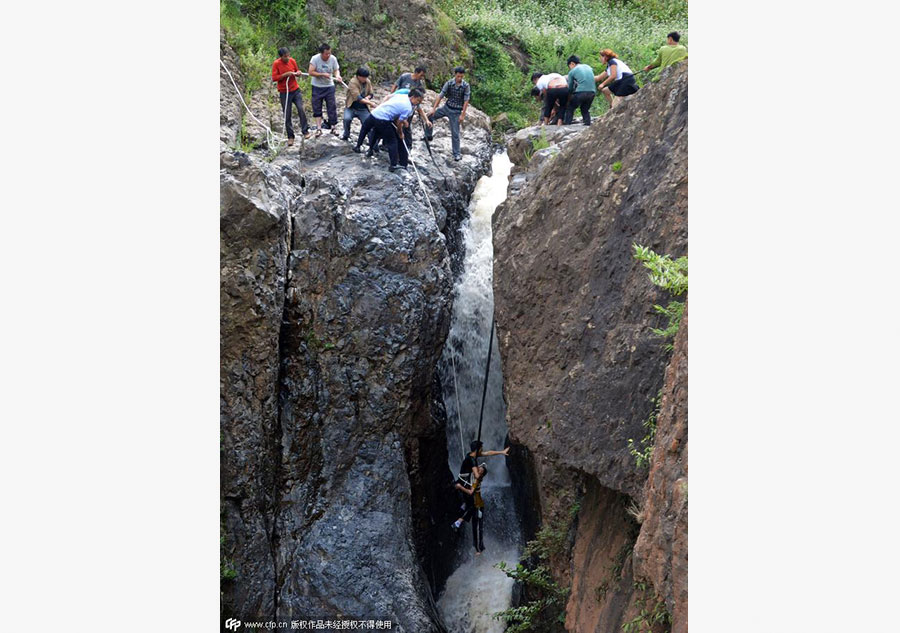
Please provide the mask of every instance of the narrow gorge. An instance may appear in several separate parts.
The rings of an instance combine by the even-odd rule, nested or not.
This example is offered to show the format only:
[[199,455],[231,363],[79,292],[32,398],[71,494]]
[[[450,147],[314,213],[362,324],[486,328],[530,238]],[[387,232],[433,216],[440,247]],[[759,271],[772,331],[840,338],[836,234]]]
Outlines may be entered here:
[[[687,630],[687,309],[671,350],[652,330],[666,325],[653,306],[669,300],[633,255],[633,243],[676,258],[687,254],[687,62],[677,65],[589,126],[527,127],[504,135],[486,114],[471,105],[462,132],[463,160],[454,162],[445,123],[427,153],[418,129],[412,154],[416,171],[389,173],[384,156],[366,159],[330,133],[274,153],[263,126],[247,117],[238,93],[249,92],[236,55],[223,35],[220,43],[221,491],[221,617],[244,620],[389,620],[394,631],[484,633],[508,629],[498,612],[535,603],[547,594],[505,574],[497,565],[545,566],[554,583],[568,590],[556,620],[526,630],[595,632]],[[470,526],[452,530],[461,507],[453,486],[459,464],[477,432],[482,405],[485,450],[511,446],[510,455],[485,458],[486,552],[475,557]],[[643,438],[648,417],[657,420],[652,457],[639,466],[627,442]],[[247,105],[277,130],[279,116],[257,91]],[[526,545],[553,532],[555,547],[541,560]],[[256,139],[256,149],[239,149],[245,138]],[[485,384],[488,345],[493,350]],[[376,102],[388,92],[376,85]]]

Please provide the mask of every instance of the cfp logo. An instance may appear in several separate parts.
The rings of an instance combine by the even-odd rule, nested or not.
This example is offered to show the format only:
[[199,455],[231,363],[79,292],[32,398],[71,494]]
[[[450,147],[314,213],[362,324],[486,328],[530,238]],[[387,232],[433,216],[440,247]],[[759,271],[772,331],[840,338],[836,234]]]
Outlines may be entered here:
[[225,629],[236,631],[241,625],[241,621],[233,618],[228,618],[225,623]]

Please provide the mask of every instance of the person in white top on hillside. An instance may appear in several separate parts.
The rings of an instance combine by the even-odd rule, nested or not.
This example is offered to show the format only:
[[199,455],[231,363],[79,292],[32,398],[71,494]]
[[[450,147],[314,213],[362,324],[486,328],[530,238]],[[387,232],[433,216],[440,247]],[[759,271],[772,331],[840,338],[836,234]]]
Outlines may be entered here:
[[598,88],[612,108],[614,104],[613,95],[620,98],[635,93],[639,90],[633,73],[626,63],[617,57],[616,53],[609,49],[605,49],[600,52],[601,60],[607,65],[607,69],[593,78],[600,83]]

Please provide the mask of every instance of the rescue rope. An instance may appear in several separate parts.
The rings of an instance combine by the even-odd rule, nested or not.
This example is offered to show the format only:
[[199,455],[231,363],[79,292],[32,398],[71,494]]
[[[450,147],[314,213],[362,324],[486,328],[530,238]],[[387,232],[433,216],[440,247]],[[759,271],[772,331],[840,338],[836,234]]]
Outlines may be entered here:
[[254,121],[264,128],[266,132],[267,144],[273,145],[281,142],[277,137],[277,133],[272,130],[254,115],[244,100],[238,87],[232,75],[222,60],[220,58],[220,63],[225,70],[229,77],[243,106]]
[[454,391],[457,407],[457,424],[459,432],[461,451],[464,458],[467,453],[465,447],[462,428],[461,407],[459,399],[459,392],[457,380],[457,374],[455,364],[455,354],[451,348],[451,361],[453,373],[454,385]]
[[486,367],[485,372],[482,397],[479,419],[478,436],[477,438],[480,442],[481,436],[483,415],[490,368],[491,355],[493,343],[494,327],[494,322],[493,315],[492,313],[491,322],[491,327],[488,350]]

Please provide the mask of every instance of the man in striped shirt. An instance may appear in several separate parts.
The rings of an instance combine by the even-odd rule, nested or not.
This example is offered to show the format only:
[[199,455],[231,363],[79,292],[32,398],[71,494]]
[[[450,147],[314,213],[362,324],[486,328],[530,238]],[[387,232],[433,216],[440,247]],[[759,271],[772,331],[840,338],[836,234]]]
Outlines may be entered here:
[[[447,117],[450,127],[454,160],[461,161],[460,144],[460,126],[465,117],[470,98],[470,85],[464,80],[465,68],[459,66],[454,69],[454,79],[448,80],[443,86],[436,101],[429,114],[432,123],[441,118]],[[430,141],[433,137],[433,127],[426,130],[426,138]],[[440,102],[446,95],[446,104],[439,108]]]

